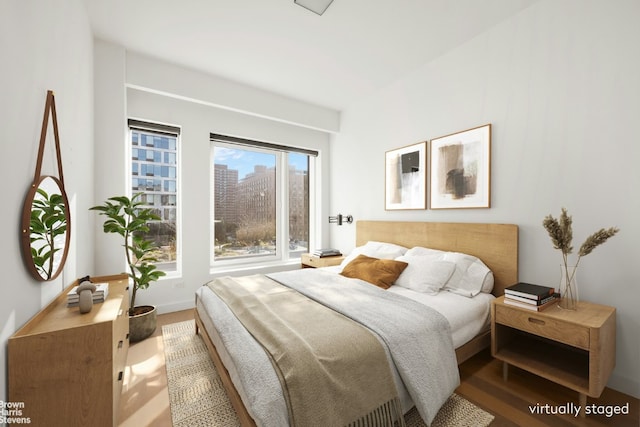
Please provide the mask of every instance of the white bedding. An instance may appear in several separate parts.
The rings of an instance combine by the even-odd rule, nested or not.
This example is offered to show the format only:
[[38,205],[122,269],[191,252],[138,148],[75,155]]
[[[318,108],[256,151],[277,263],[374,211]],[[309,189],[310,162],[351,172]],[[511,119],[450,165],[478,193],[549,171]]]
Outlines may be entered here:
[[487,329],[490,324],[490,306],[491,302],[495,297],[491,294],[481,293],[472,298],[466,297],[445,291],[441,291],[436,295],[430,295],[413,291],[409,289],[397,286],[391,286],[387,291],[399,294],[431,307],[440,312],[450,322],[454,347],[457,348],[468,342],[482,331]]
[[[495,297],[491,294],[482,292],[472,298],[464,296],[443,290],[435,295],[414,291],[410,289],[393,285],[386,291],[396,293],[433,308],[440,312],[450,322],[454,347],[458,348],[488,328],[490,324],[490,310],[491,302]],[[340,266],[322,268],[326,270],[338,274],[341,270]]]
[[[288,426],[288,412],[280,383],[268,357],[261,346],[242,325],[222,300],[206,286],[202,286],[196,292],[196,309],[229,375],[249,414],[259,427],[277,427]],[[403,410],[406,412],[414,406],[413,402],[406,388],[402,386],[402,380],[394,369],[393,373]]]
[[[263,349],[240,324],[223,302],[218,299],[207,287],[201,287],[196,294],[196,307],[210,336],[220,355],[247,409],[258,425],[269,426],[282,426],[288,424],[286,405],[283,398],[271,396],[266,393],[254,393],[253,388],[256,383],[280,390],[278,379],[273,369],[265,369],[265,363],[269,364]],[[443,291],[435,295],[424,294],[393,285],[388,291],[407,297],[438,310],[447,319],[451,326],[454,346],[457,348],[486,328],[489,322],[489,311],[492,295],[484,293],[470,298]],[[243,357],[242,366],[251,374],[245,375],[239,374],[231,354],[251,355],[251,357]],[[405,388],[398,386],[403,408],[407,411],[414,405]],[[322,269],[336,274],[341,270],[334,268]],[[396,384],[402,383],[395,371]],[[214,324],[221,330],[226,329],[226,333],[220,334]]]

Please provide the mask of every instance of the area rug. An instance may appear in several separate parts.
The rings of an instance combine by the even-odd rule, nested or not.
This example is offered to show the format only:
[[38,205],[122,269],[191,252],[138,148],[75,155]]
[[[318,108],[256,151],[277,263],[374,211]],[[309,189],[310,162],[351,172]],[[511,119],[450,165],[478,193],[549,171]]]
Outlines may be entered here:
[[[166,325],[162,327],[171,415],[174,427],[191,427],[195,426],[210,427],[231,427],[240,425],[235,412],[228,398],[202,338],[195,334],[194,320]],[[453,394],[440,410],[432,424],[433,427],[456,427],[461,426],[477,427],[488,426],[494,417],[460,396]],[[426,426],[414,407],[405,417],[406,425],[410,427],[421,427]]]

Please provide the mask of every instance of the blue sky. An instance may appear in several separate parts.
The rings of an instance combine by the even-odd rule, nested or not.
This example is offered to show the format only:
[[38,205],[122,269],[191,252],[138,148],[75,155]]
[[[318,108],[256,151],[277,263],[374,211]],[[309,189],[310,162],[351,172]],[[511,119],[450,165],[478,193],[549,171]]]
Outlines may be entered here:
[[[215,163],[220,164],[226,164],[229,169],[238,170],[240,180],[248,174],[254,171],[254,165],[263,165],[269,167],[275,167],[276,155],[258,152],[234,148],[222,147],[215,147]],[[289,163],[295,165],[297,170],[307,170],[307,156],[303,154],[289,153]]]

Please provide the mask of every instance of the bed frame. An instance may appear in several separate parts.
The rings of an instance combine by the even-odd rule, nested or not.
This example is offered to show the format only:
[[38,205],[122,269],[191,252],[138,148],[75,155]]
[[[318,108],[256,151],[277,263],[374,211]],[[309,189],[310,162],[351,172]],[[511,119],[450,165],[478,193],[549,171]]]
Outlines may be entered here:
[[[462,223],[410,222],[369,221],[357,221],[356,226],[356,246],[360,246],[369,241],[378,241],[398,244],[409,248],[419,246],[448,251],[461,252],[476,256],[482,260],[494,274],[494,288],[492,293],[496,296],[503,296],[504,288],[518,282],[518,226],[510,224]],[[242,426],[255,426],[255,422],[248,413],[225,367],[196,310],[195,309],[196,333],[200,333],[207,347]],[[486,330],[456,350],[458,365],[490,345],[490,330]]]

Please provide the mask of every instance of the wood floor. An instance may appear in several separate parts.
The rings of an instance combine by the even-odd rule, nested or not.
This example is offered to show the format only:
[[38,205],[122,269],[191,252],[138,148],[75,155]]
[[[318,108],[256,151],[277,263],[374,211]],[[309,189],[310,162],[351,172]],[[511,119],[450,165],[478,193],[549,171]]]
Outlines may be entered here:
[[[502,427],[523,426],[532,427],[555,426],[559,427],[582,426],[593,426],[640,427],[640,405],[639,400],[607,388],[599,399],[588,399],[587,405],[598,411],[604,411],[628,407],[629,413],[625,415],[589,415],[583,418],[570,415],[532,414],[530,408],[556,412],[559,407],[571,409],[571,404],[578,405],[577,393],[516,368],[510,368],[508,382],[502,381],[502,363],[493,359],[488,350],[475,356],[461,365],[461,384],[455,392],[496,416],[491,427]],[[130,346],[126,373],[120,405],[119,427],[159,426],[172,426],[169,407],[164,360],[161,325],[193,319],[192,309],[158,316],[158,328],[153,336],[144,341]]]
[[144,426],[165,427],[172,427],[164,357],[164,348],[162,338],[162,325],[193,319],[193,310],[187,310],[166,314],[158,315],[156,331],[152,336],[141,342],[131,344],[128,353],[126,370],[120,404],[119,427],[140,427]]

